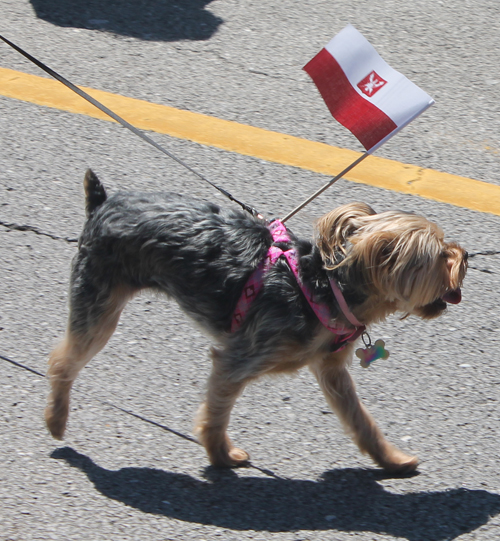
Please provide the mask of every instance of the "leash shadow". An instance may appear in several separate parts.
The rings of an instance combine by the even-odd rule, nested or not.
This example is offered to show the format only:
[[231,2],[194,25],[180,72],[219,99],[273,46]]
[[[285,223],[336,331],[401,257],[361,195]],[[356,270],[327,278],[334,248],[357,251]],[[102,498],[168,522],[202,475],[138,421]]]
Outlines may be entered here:
[[147,40],[164,41],[193,40],[208,40],[224,21],[204,8],[214,0],[135,0],[127,3],[96,0],[30,0],[36,14],[40,18],[58,26],[100,30]]
[[384,472],[359,469],[342,469],[325,472],[318,481],[282,479],[276,476],[265,478],[239,477],[234,470],[217,470],[210,467],[205,470],[204,481],[187,475],[151,468],[129,467],[115,471],[102,468],[86,456],[69,447],[63,447],[52,452],[51,457],[63,461],[84,473],[101,494],[144,512],[165,516],[184,521],[242,531],[249,530],[276,532],[308,530],[320,531],[337,530],[349,532],[368,532],[390,535],[410,541],[445,541],[473,531],[487,523],[490,518],[500,513],[500,496],[484,490],[453,489],[444,491],[397,494],[386,491],[377,481],[389,478]]

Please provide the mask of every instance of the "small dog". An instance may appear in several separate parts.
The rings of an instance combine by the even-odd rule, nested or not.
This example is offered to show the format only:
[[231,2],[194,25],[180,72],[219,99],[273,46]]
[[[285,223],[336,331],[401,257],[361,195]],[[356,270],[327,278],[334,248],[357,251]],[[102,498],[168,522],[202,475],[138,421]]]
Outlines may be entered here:
[[[467,254],[458,244],[445,242],[441,228],[416,214],[401,212],[376,213],[364,203],[347,204],[332,211],[318,220],[316,242],[298,239],[288,231],[283,239],[274,240],[267,222],[238,210],[221,210],[217,205],[174,194],[117,193],[109,198],[97,177],[88,169],[84,179],[87,219],[72,266],[70,289],[70,312],[67,332],[62,343],[51,354],[49,364],[51,392],[45,414],[47,425],[54,438],[62,439],[68,417],[70,388],[82,367],[103,348],[114,331],[126,302],[146,287],[164,293],[176,300],[182,309],[215,338],[217,345],[210,350],[213,365],[205,401],[199,411],[195,430],[213,465],[227,467],[243,465],[250,455],[233,445],[226,433],[232,407],[247,383],[262,375],[296,371],[307,364],[319,382],[328,402],[363,453],[368,453],[376,463],[392,473],[414,471],[419,461],[390,445],[357,396],[348,369],[355,348],[352,339],[339,344],[331,329],[321,323],[301,287],[308,287],[317,302],[327,307],[329,321],[344,334],[356,337],[356,323],[362,329],[396,312],[431,320],[444,312],[448,303],[459,303],[467,265]],[[278,257],[262,276],[261,288],[235,331],[231,332],[232,319],[243,289],[272,247],[296,252],[296,275],[285,257]],[[340,300],[331,288],[341,290]]]

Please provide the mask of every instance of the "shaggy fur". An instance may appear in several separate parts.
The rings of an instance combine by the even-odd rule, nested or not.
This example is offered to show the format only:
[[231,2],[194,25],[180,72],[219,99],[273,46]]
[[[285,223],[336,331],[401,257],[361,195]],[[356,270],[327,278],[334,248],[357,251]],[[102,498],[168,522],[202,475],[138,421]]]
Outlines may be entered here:
[[[108,198],[97,177],[89,169],[85,177],[87,219],[72,266],[69,323],[64,341],[51,353],[49,373],[52,390],[45,413],[47,425],[54,438],[63,438],[68,415],[70,389],[79,372],[104,346],[116,328],[122,310],[132,297],[146,287],[167,294],[216,340],[211,352],[213,365],[205,401],[199,412],[195,431],[215,466],[236,466],[248,461],[248,453],[233,446],[226,433],[232,406],[248,382],[265,374],[293,372],[307,364],[317,379],[327,399],[362,452],[368,453],[380,466],[395,473],[416,469],[417,458],[408,456],[389,444],[356,395],[354,384],[347,370],[353,354],[353,343],[338,352],[332,345],[332,335],[318,320],[303,295],[285,259],[280,259],[265,276],[263,286],[238,331],[230,333],[231,316],[247,279],[266,254],[273,240],[265,222],[238,210],[224,210],[215,205],[174,194],[118,193]],[[459,245],[445,242],[440,227],[420,216],[402,212],[375,213],[367,204],[353,203],[336,209],[319,220],[315,243],[290,236],[298,251],[300,276],[320,301],[329,305],[332,319],[349,328],[353,327],[340,312],[328,280],[335,278],[354,316],[367,326],[397,311],[427,319],[439,316],[450,303],[460,302],[460,286],[466,273],[466,253]]]

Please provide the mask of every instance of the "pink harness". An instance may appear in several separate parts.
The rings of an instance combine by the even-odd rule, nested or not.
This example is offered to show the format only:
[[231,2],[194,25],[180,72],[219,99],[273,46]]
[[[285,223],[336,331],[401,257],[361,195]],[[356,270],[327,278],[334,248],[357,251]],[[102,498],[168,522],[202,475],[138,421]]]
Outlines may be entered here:
[[[316,315],[322,324],[335,335],[333,343],[335,350],[339,350],[349,342],[353,342],[364,332],[365,328],[350,311],[344,298],[338,286],[334,280],[330,280],[331,287],[341,310],[350,323],[355,326],[354,330],[345,328],[338,323],[331,325],[330,310],[326,304],[316,302],[313,292],[302,282],[298,270],[298,257],[295,248],[284,251],[275,246],[271,246],[265,258],[249,278],[243,290],[232,317],[231,332],[235,332],[244,320],[251,304],[258,294],[263,284],[263,278],[265,274],[276,262],[281,256],[285,257],[305,297]],[[278,219],[268,226],[273,238],[274,243],[292,241],[285,227]]]

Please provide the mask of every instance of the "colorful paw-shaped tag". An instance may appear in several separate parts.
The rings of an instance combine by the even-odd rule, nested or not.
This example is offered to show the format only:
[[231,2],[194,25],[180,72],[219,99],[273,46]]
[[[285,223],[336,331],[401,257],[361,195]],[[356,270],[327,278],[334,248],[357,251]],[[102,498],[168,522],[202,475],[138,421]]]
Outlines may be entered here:
[[385,359],[389,358],[389,352],[383,348],[385,348],[385,342],[380,339],[375,342],[374,346],[370,343],[364,348],[358,348],[355,353],[360,360],[360,364],[363,368],[367,368],[371,363],[378,359]]

